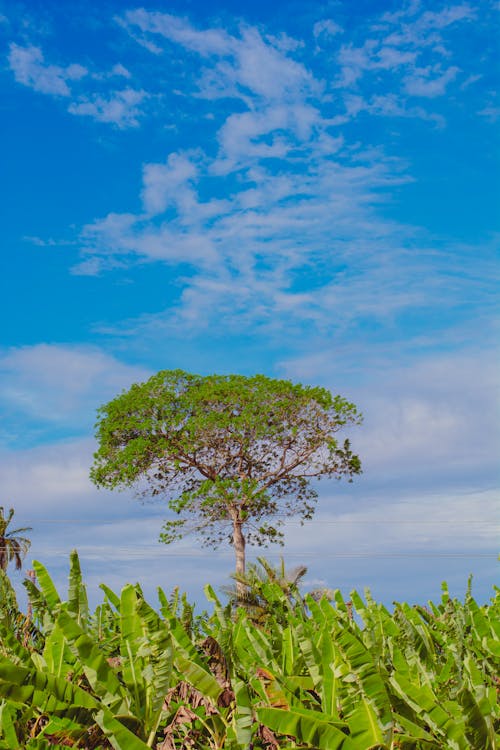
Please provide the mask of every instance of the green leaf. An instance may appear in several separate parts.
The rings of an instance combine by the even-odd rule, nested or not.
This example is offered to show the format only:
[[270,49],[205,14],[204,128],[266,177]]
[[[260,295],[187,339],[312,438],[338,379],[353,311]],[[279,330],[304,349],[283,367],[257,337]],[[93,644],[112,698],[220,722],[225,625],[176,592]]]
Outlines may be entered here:
[[16,750],[20,748],[14,724],[13,716],[13,712],[6,701],[2,700],[0,703],[0,730],[1,736],[5,739],[10,750]]
[[[419,739],[423,740],[427,743],[424,747],[438,747],[436,740],[428,731],[406,717],[395,712],[393,715],[395,723],[399,725],[406,732],[405,737],[409,740],[415,740]],[[400,734],[396,736],[402,736]]]
[[372,655],[359,638],[344,628],[336,636],[336,643],[340,649],[357,679],[364,695],[370,702],[380,720],[383,727],[390,727],[392,720],[390,699],[384,682],[374,663]]
[[457,747],[465,750],[468,746],[464,737],[464,729],[463,722],[457,722],[452,713],[440,704],[429,685],[419,686],[400,674],[394,674],[388,679],[399,696],[412,708],[416,715],[420,717],[440,736],[455,741]]
[[120,597],[116,594],[105,584],[101,583],[99,586],[106,596],[109,601],[115,608],[119,612],[120,610]]
[[288,711],[274,708],[257,708],[258,721],[277,733],[294,737],[297,742],[306,743],[319,750],[360,750],[345,733],[331,722],[325,719],[321,713],[301,711],[297,709]]
[[61,602],[58,592],[46,568],[39,562],[35,560],[33,563],[33,568],[35,571],[39,588],[48,606],[50,612],[53,612],[55,609]]
[[174,652],[174,663],[182,678],[188,682],[206,697],[212,699],[215,703],[223,690],[217,681],[207,669],[199,666],[199,664],[191,660],[181,651]]
[[84,672],[95,694],[108,706],[113,706],[117,711],[123,700],[122,686],[99,647],[70,614],[63,610],[57,618],[56,625],[67,640],[70,647],[80,660]]
[[358,749],[363,750],[376,746],[383,748],[387,748],[391,745],[392,731],[389,732],[389,738],[380,726],[379,720],[370,702],[365,699],[361,699],[358,706],[349,716],[347,720],[351,734],[351,738]]
[[143,649],[145,653],[145,667],[142,674],[146,687],[146,695],[144,709],[144,733],[152,740],[157,730],[163,714],[163,707],[165,696],[172,685],[173,677],[173,657],[172,638],[169,630],[165,623],[152,608],[142,599],[138,599],[137,611],[142,623],[145,636]]
[[150,750],[150,746],[135,735],[108,711],[108,710],[102,709],[96,713],[95,718],[96,722],[102,730],[115,750]]
[[237,741],[242,750],[246,750],[250,745],[252,738],[253,712],[251,696],[246,683],[237,679],[233,681],[236,704],[232,719],[235,726],[235,732]]
[[61,743],[63,744],[55,743],[52,739],[48,740],[42,736],[34,738],[30,738],[24,747],[24,750],[67,750],[68,746],[66,742]]
[[70,567],[67,609],[76,615],[77,621],[81,624],[87,624],[89,617],[89,610],[86,589],[83,581],[79,559],[77,551],[73,550],[70,554]]
[[478,702],[474,694],[464,686],[459,692],[458,697],[461,705],[464,709],[466,719],[465,730],[467,738],[475,750],[496,750],[495,735],[491,714],[491,708],[487,701]]
[[120,651],[122,662],[122,675],[126,686],[130,693],[135,704],[138,708],[146,702],[146,687],[143,676],[143,660],[137,655],[144,635],[142,625],[137,610],[138,596],[134,586],[128,584],[122,589],[120,601]]
[[[43,658],[46,670],[54,675],[58,677],[66,677],[70,672],[74,674],[75,668],[75,660],[68,648],[66,642],[64,635],[60,628],[56,624],[46,639],[43,651]],[[35,660],[33,654],[31,659]]]
[[0,695],[13,701],[33,706],[43,712],[51,713],[55,711],[63,711],[72,706],[84,708],[90,710],[94,709],[100,704],[88,692],[77,686],[73,685],[65,679],[54,676],[33,668],[29,669],[12,663],[8,659],[0,658]]

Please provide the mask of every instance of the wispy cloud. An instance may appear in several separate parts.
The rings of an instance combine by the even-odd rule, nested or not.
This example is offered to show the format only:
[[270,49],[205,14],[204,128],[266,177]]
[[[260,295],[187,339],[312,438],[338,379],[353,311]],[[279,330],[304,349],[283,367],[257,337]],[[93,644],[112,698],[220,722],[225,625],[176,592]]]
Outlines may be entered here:
[[449,4],[437,10],[426,10],[421,1],[407,3],[400,11],[384,13],[378,28],[387,32],[386,43],[397,46],[404,45],[416,47],[436,46],[441,52],[443,41],[443,32],[451,26],[461,22],[471,22],[477,17],[477,10],[468,3]]
[[310,349],[301,356],[281,362],[281,372],[289,378],[321,383],[335,391],[347,392],[365,414],[364,426],[353,434],[353,443],[363,458],[364,470],[369,482],[387,487],[404,477],[403,486],[427,490],[448,484],[467,486],[479,474],[490,487],[496,481],[500,438],[498,414],[500,407],[495,363],[491,358],[491,348],[478,346],[475,350],[423,353],[413,343],[405,353],[397,347],[364,347],[354,372],[352,368],[352,352],[338,352],[323,344],[323,349],[314,351]]
[[[2,442],[17,443],[20,436],[14,433],[16,424],[21,434],[28,423],[30,432],[73,428],[80,431],[93,422],[96,408],[105,400],[133,382],[143,378],[148,373],[145,368],[126,365],[97,347],[48,344],[36,345],[9,349],[0,355],[0,374],[3,382],[0,402],[5,414],[9,416],[10,433],[2,436]],[[28,438],[25,432],[24,441]]]
[[496,123],[500,118],[500,106],[495,106],[494,104],[490,104],[478,111],[479,115],[487,120],[492,123]]
[[[216,318],[230,329],[257,323],[273,330],[307,324],[321,330],[335,330],[343,336],[368,321],[393,322],[408,311],[443,310],[459,306],[465,294],[470,301],[486,300],[493,291],[494,265],[486,250],[479,261],[475,248],[440,249],[427,247],[424,233],[381,218],[379,211],[385,191],[409,178],[381,155],[356,153],[343,165],[338,157],[312,159],[305,172],[302,164],[274,175],[262,164],[248,168],[244,179],[232,183],[227,200],[201,200],[204,180],[219,181],[221,194],[233,174],[214,176],[214,162],[199,154],[173,153],[164,164],[144,165],[142,192],[145,214],[113,214],[87,227],[83,236],[88,256],[97,263],[124,262],[132,255],[139,261],[190,265],[193,271],[183,279],[183,291],[176,308],[125,324],[130,333],[175,330],[180,323],[184,329],[207,327]],[[312,289],[309,285],[311,263],[319,272]]]
[[[443,129],[446,125],[446,121],[443,115],[430,111],[421,106],[410,104],[403,99],[399,95],[391,93],[375,95],[367,98],[364,98],[358,94],[353,93],[345,95],[344,99],[346,110],[349,116],[356,116],[362,112],[374,115],[388,117],[407,118],[418,119],[432,123],[439,129]],[[433,83],[428,83],[431,90],[434,85]]]
[[420,69],[416,68],[411,75],[405,76],[404,83],[406,91],[413,96],[424,97],[433,97],[440,96],[444,94],[449,83],[454,80],[459,72],[459,67],[452,66],[443,72],[436,75],[436,71],[431,68]]
[[314,23],[313,30],[313,34],[316,39],[323,37],[333,37],[343,33],[344,31],[341,25],[340,25],[332,19],[328,18]]
[[112,124],[121,129],[138,125],[143,113],[141,105],[148,97],[146,91],[129,87],[122,89],[109,89],[104,93],[99,93],[94,90],[96,85],[102,86],[108,84],[118,77],[129,79],[132,75],[122,64],[117,63],[108,71],[96,73],[77,63],[72,63],[66,66],[55,65],[47,62],[40,47],[31,45],[24,46],[11,42],[8,62],[16,81],[40,93],[71,100],[66,109],[70,114],[89,116],[97,121]]
[[334,86],[363,97],[367,102],[377,97],[387,97],[387,88],[391,90],[390,98],[394,105],[389,108],[365,105],[358,108],[379,116],[410,116],[425,119],[439,116],[407,102],[406,97],[433,98],[444,95],[449,84],[460,76],[461,70],[457,65],[444,65],[454,51],[446,36],[455,29],[473,21],[477,15],[476,9],[468,4],[449,5],[434,11],[425,10],[420,2],[411,2],[398,11],[384,14],[379,18],[372,21],[364,31],[365,39],[361,42],[349,41],[341,46],[337,58],[341,68],[340,74],[334,82]]
[[231,34],[223,28],[198,29],[186,19],[168,14],[141,10],[127,11],[121,20],[124,27],[132,32],[138,29],[149,38],[153,36],[156,42],[163,40],[179,45],[190,52],[197,53],[206,64],[202,69],[197,81],[199,95],[210,99],[232,97],[248,102],[250,97],[258,97],[267,101],[278,101],[289,100],[313,91],[320,91],[321,87],[304,65],[294,59],[288,53],[298,46],[298,42],[285,36],[264,38],[257,28],[242,23],[238,34]]
[[82,79],[88,75],[88,69],[78,64],[71,64],[65,67],[46,63],[41,48],[34,46],[21,46],[12,42],[8,58],[10,67],[14,74],[16,81],[41,93],[67,97],[71,95],[70,83]]
[[110,123],[120,128],[134,127],[138,126],[143,113],[139,105],[145,100],[148,95],[144,90],[126,89],[113,91],[107,96],[96,95],[80,97],[69,105],[68,110],[71,114],[89,116],[99,122]]
[[[441,97],[459,74],[459,66],[443,65],[446,29],[473,19],[475,11],[467,5],[430,13],[416,4],[372,22],[361,45],[346,41],[335,60],[345,89],[335,106],[325,92],[327,83],[304,63],[299,41],[265,34],[261,29],[243,24],[233,31],[220,27],[198,29],[188,19],[143,9],[126,12],[119,21],[128,32],[150,46],[154,43],[155,60],[173,46],[193,55],[191,69],[184,71],[185,89],[193,98],[225,99],[224,107],[213,110],[209,127],[213,137],[193,148],[170,152],[164,161],[143,164],[142,186],[137,188],[144,208],[142,213],[113,213],[86,226],[82,234],[83,260],[74,272],[97,273],[116,264],[159,261],[189,269],[181,278],[179,299],[168,311],[124,324],[130,333],[158,328],[208,326],[215,317],[227,326],[259,324],[271,328],[300,321],[347,331],[356,321],[395,320],[408,311],[453,306],[463,293],[480,295],[483,289],[468,277],[473,250],[456,252],[454,284],[449,286],[449,251],[429,249],[429,238],[418,229],[389,220],[385,206],[390,192],[413,179],[404,162],[349,140],[346,125],[362,112],[375,116],[417,118],[443,128],[444,116],[426,108],[421,100]],[[356,93],[358,82],[366,75],[398,74],[399,93]],[[421,65],[430,32],[434,39],[431,51],[438,63]],[[312,289],[305,289],[312,265],[321,270]],[[317,22],[316,34],[338,30],[325,22]],[[421,103],[409,103],[404,92]]]
[[[387,262],[387,258],[375,260],[381,238],[397,240],[400,228],[377,217],[374,208],[381,200],[383,190],[408,178],[392,172],[383,159],[365,162],[361,153],[358,162],[344,167],[336,159],[314,160],[305,172],[303,164],[275,176],[262,165],[248,166],[244,181],[234,185],[228,199],[203,201],[199,195],[204,180],[219,181],[222,189],[233,174],[213,176],[221,160],[194,160],[188,154],[171,154],[165,164],[149,164],[144,167],[142,196],[147,214],[142,215],[114,214],[87,227],[83,236],[87,253],[107,261],[114,255],[120,260],[130,253],[144,260],[191,264],[198,273],[188,281],[183,300],[187,317],[193,317],[195,297],[200,307],[195,317],[205,318],[207,309],[220,312],[222,306],[251,309],[255,316],[289,313],[300,303],[297,314],[319,316],[333,293],[344,295],[346,287],[337,289],[336,277],[347,283],[351,272],[339,269],[356,254],[362,264],[353,276],[353,282],[365,270]],[[305,272],[313,257],[318,264],[336,263],[326,272],[322,286],[313,295],[300,292],[300,268]],[[412,295],[406,290],[400,301],[407,305]],[[386,308],[392,292],[387,289]],[[360,244],[355,250],[352,245],[355,240]],[[303,309],[308,299],[310,310]]]
[[196,191],[193,187],[197,180],[197,166],[195,160],[187,154],[179,154],[173,153],[168,158],[165,164],[145,164],[143,171],[143,187],[141,196],[145,210],[148,214],[155,215],[164,213],[169,206],[177,206],[180,212],[186,215],[198,205]]
[[[379,149],[356,143],[347,126],[362,113],[390,118],[413,117],[444,128],[445,118],[426,106],[426,100],[436,101],[455,84],[462,70],[448,62],[454,49],[448,31],[471,22],[477,13],[468,3],[427,12],[420,3],[412,3],[394,13],[374,19],[342,44],[331,59],[333,74],[328,82],[314,68],[314,58],[305,54],[302,43],[285,35],[273,36],[247,24],[198,28],[189,19],[143,9],[128,11],[118,20],[121,26],[155,52],[150,70],[163,66],[167,52],[180,49],[189,62],[182,70],[184,93],[192,101],[211,101],[206,138],[200,137],[195,147],[172,150],[163,161],[145,162],[137,192],[143,211],[110,213],[87,224],[81,233],[82,259],[73,272],[90,275],[136,263],[162,263],[182,269],[177,279],[179,294],[167,309],[106,329],[131,335],[206,328],[216,321],[227,330],[247,329],[255,324],[271,333],[287,328],[296,333],[306,325],[317,331],[335,331],[341,341],[371,322],[398,330],[400,320],[411,314],[439,315],[438,336],[446,326],[446,310],[457,309],[465,296],[471,305],[489,297],[493,275],[488,245],[477,260],[477,247],[449,247],[442,237],[438,243],[421,230],[390,220],[390,195],[413,178],[407,164]],[[124,127],[137,125],[146,91],[128,88],[108,95],[82,95],[71,102],[70,111]],[[364,84],[384,75],[397,76],[398,87],[388,93],[386,79],[382,93],[368,92]],[[333,21],[318,21],[312,30],[315,36],[339,32]]]
[[[418,557],[433,556],[433,550],[439,554],[454,553],[459,556],[476,551],[488,552],[494,561],[499,528],[494,489],[484,492],[461,488],[445,494],[433,492],[419,494],[411,493],[383,500],[379,494],[371,494],[361,502],[355,496],[351,498],[350,507],[346,507],[346,494],[340,491],[329,496],[326,492],[322,499],[320,511],[308,533],[293,522],[289,524],[287,536],[290,552],[297,556],[301,551],[310,555],[311,536],[314,532],[315,548],[328,556],[328,550],[339,557],[373,556]],[[326,512],[330,505],[336,510],[335,517]]]

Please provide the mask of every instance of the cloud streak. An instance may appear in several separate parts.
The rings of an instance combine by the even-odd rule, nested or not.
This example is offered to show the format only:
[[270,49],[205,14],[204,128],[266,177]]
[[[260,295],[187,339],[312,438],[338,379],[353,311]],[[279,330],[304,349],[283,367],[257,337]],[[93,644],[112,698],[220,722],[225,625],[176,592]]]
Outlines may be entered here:
[[[40,46],[11,43],[8,56],[9,66],[17,82],[37,92],[66,100],[71,99],[66,109],[69,113],[81,116],[88,116],[96,121],[111,124],[120,129],[138,126],[144,113],[140,105],[148,98],[147,92],[129,87],[122,89],[109,88],[109,83],[118,78],[130,78],[130,72],[120,63],[115,64],[109,72],[93,73],[87,68],[75,62],[65,66],[56,65],[47,62]],[[107,91],[103,93],[92,91],[96,86],[107,87]]]
[[67,97],[71,96],[70,83],[80,80],[88,75],[88,69],[78,64],[71,64],[65,67],[46,63],[41,48],[34,46],[25,47],[12,43],[10,49],[8,60],[15,77],[16,81],[41,93]]

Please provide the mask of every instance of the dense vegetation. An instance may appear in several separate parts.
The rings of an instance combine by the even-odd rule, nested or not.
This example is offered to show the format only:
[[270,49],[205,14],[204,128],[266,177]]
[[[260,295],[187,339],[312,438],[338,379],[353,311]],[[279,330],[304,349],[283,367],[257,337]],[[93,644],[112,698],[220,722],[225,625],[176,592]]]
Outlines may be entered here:
[[3,750],[68,748],[132,750],[187,750],[309,748],[328,750],[405,749],[494,750],[500,737],[500,713],[498,701],[500,649],[500,591],[489,605],[478,606],[468,589],[464,603],[450,597],[444,586],[442,602],[425,607],[396,604],[392,614],[381,604],[353,592],[349,603],[336,591],[332,600],[301,597],[293,587],[284,592],[275,581],[262,582],[259,593],[261,605],[258,619],[252,609],[224,607],[209,586],[206,591],[214,612],[196,617],[184,596],[159,594],[158,610],[147,604],[138,586],[126,585],[119,595],[103,585],[104,600],[93,613],[89,609],[77,554],[72,553],[68,597],[62,601],[45,567],[35,563],[38,584],[26,581],[33,613],[33,621],[20,614],[7,574],[0,570],[0,746]]

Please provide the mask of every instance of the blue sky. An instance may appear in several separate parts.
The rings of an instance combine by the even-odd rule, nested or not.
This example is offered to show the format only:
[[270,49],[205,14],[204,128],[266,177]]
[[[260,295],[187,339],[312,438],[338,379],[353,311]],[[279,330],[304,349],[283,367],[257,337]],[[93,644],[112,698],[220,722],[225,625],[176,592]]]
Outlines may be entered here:
[[78,547],[93,592],[101,579],[113,586],[139,578],[148,592],[178,585],[199,599],[202,580],[223,585],[232,566],[231,550],[210,553],[191,538],[169,549],[156,542],[164,510],[160,504],[141,506],[130,493],[97,493],[88,480],[96,408],[119,391],[161,369],[270,375],[325,386],[355,401],[366,419],[351,437],[365,470],[353,485],[322,484],[316,519],[304,527],[289,523],[284,554],[288,563],[309,565],[309,584],[343,588],[370,586],[377,598],[420,601],[437,596],[442,578],[460,595],[471,572],[478,598],[487,600],[496,575],[498,543],[498,249],[498,2],[339,2],[183,2],[138,6],[126,3],[8,2],[0,10],[4,199],[4,272],[0,281],[5,322],[0,350],[2,503],[15,506],[17,521],[33,526],[31,558],[41,559],[62,582],[70,548]]

